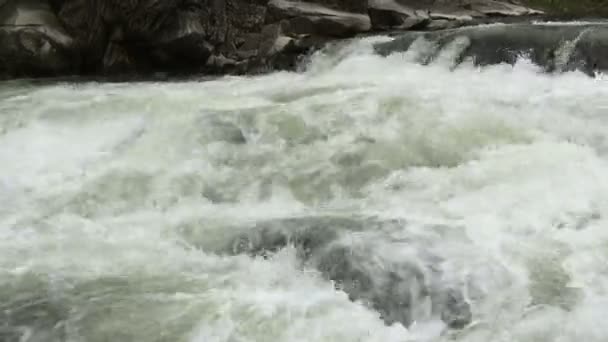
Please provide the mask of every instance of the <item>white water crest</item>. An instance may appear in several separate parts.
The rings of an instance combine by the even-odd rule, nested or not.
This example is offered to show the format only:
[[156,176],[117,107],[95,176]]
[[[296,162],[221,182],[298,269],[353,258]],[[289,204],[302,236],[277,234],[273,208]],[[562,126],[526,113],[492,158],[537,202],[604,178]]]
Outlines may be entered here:
[[[607,342],[608,326],[600,322],[608,313],[608,81],[578,73],[546,74],[528,62],[479,68],[466,64],[456,67],[448,61],[425,66],[415,64],[416,50],[383,58],[372,53],[372,42],[389,38],[372,38],[316,53],[304,73],[279,72],[257,77],[225,77],[217,80],[155,83],[38,83],[16,81],[0,84],[0,341],[270,341],[326,341]],[[410,325],[386,324],[379,312],[363,300],[353,300],[317,268],[301,261],[295,247],[287,246],[262,258],[223,250],[240,233],[261,222],[305,221],[320,217],[345,218],[363,227],[356,232],[337,227],[354,253],[364,249],[369,257],[372,277],[403,261],[440,273],[439,283],[459,290],[471,308],[472,322],[462,329],[449,329],[424,301],[415,304]],[[367,225],[369,218],[381,224]]]

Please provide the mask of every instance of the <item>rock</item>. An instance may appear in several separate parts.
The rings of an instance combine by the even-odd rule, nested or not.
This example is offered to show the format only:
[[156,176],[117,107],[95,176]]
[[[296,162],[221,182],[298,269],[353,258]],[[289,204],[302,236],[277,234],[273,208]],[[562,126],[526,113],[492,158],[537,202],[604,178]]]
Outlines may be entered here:
[[47,76],[57,76],[75,73],[78,65],[76,60],[74,42],[66,33],[59,23],[46,2],[42,2],[23,0],[6,0],[1,3],[0,10],[0,78]]
[[68,33],[75,41],[79,51],[80,57],[80,65],[81,73],[87,74],[101,72],[104,61],[112,60],[106,56],[106,50],[109,46],[109,41],[112,34],[109,27],[104,21],[104,15],[105,9],[98,9],[93,2],[86,0],[64,0],[62,1],[56,1],[54,5],[59,20]]
[[[215,142],[223,142],[236,145],[245,144],[247,141],[241,129],[237,125],[218,116],[214,115],[207,115],[200,120],[200,134],[198,142],[203,145]],[[236,63],[223,57],[221,62],[228,63]]]
[[303,34],[315,34],[336,37],[349,37],[359,33],[368,32],[371,28],[371,23],[369,17],[365,15],[335,10],[314,3],[304,2],[297,2],[285,0],[271,0],[268,5],[268,14],[271,19],[276,22],[286,19],[290,23],[286,25],[294,30],[290,33]]
[[447,20],[464,22],[473,20],[478,18],[482,18],[486,16],[486,15],[478,11],[474,10],[471,4],[451,2],[446,4],[440,3],[435,4],[430,10],[429,14],[432,19]]
[[442,19],[438,19],[436,20],[432,20],[425,28],[426,30],[431,31],[443,30],[457,28],[457,27],[463,25],[462,21]]
[[289,245],[296,247],[302,258],[307,259],[314,253],[329,244],[336,239],[341,231],[359,231],[363,229],[362,223],[354,219],[327,216],[329,217],[312,217],[277,220],[259,223],[245,232],[236,236],[230,244],[223,249],[231,254],[265,255],[275,252]]
[[542,14],[542,11],[534,10],[527,7],[511,3],[493,0],[474,0],[465,5],[472,10],[483,14],[489,16],[518,16],[533,15]]
[[373,29],[377,31],[395,29],[409,29],[422,27],[428,23],[430,18],[427,10],[410,7],[394,0],[370,0],[369,3],[368,11]]
[[570,49],[558,50],[558,53],[565,54],[561,56],[561,63],[563,63],[565,71],[574,70],[583,70],[592,75],[597,71],[608,72],[608,27],[602,25],[601,29],[595,28],[579,34],[580,40],[574,41],[574,49]]
[[224,3],[223,7],[214,10],[209,13],[209,19],[212,24],[218,18],[226,18],[221,30],[214,26],[219,25],[209,25],[204,29],[208,32],[217,32],[212,35],[219,37],[213,39],[212,44],[222,53],[228,57],[234,58],[237,50],[243,45],[247,43],[247,39],[253,34],[259,34],[264,26],[267,15],[267,0],[247,1],[249,0],[212,0],[216,3]]
[[232,58],[228,58],[221,54],[216,55],[212,55],[208,58],[206,63],[206,67],[215,72],[226,73],[230,73],[230,71],[235,69],[240,63]]
[[321,253],[314,256],[314,263],[324,276],[336,282],[337,288],[347,293],[351,300],[366,303],[380,313],[381,317],[388,326],[399,322],[407,327],[413,322],[415,307],[420,305],[429,295],[425,277],[421,269],[415,265],[407,262],[389,262],[380,258],[372,250],[353,248],[339,242],[330,245]]
[[475,64],[480,66],[504,63],[515,64],[520,57],[524,56],[547,71],[561,71],[578,70],[591,75],[596,71],[608,71],[608,26],[601,24],[575,25],[552,25],[510,24],[481,27],[470,27],[453,30],[422,33],[418,32],[405,33],[393,41],[376,45],[376,51],[383,55],[399,51],[403,52],[409,49],[416,40],[421,39],[429,41],[434,48],[423,53],[427,55],[420,60],[431,61],[443,52],[452,49],[459,44],[452,43],[465,39],[468,45],[449,53],[454,57],[453,62],[457,64],[465,60],[472,60]]
[[44,76],[71,73],[96,75],[101,74],[126,74],[145,75],[185,73],[205,73],[212,74],[256,72],[277,69],[296,69],[302,56],[332,40],[350,38],[369,31],[402,30],[444,30],[468,24],[487,17],[531,15],[537,12],[517,4],[493,0],[231,0],[181,0],[169,1],[147,0],[0,0],[0,21],[4,45],[0,46],[0,58],[7,61],[2,65],[4,77],[19,75]]
[[298,63],[306,53],[312,49],[321,47],[328,39],[324,39],[319,36],[306,34],[294,37],[285,33],[285,22],[278,24],[271,24],[263,27],[257,55],[252,66],[262,69],[265,67],[277,70],[293,70],[297,69]]
[[[425,29],[435,30],[456,27],[480,18],[499,16],[523,16],[541,14],[542,12],[533,10],[523,6],[515,4],[493,0],[463,0],[457,1],[449,0],[370,0],[368,9],[374,30],[380,31],[384,30],[399,29],[405,30],[410,29],[418,30]],[[432,24],[431,20],[441,20],[437,23]],[[454,21],[454,23],[447,24],[445,20]]]
[[103,66],[106,73],[116,74],[123,73],[130,73],[137,69],[132,60],[127,49],[123,45],[117,42],[113,42],[111,41],[106,48],[103,59]]
[[462,293],[452,289],[449,289],[439,292],[440,300],[436,301],[439,307],[438,312],[440,312],[441,318],[451,329],[462,329],[472,322],[472,314],[470,306],[467,302]]
[[265,56],[273,55],[279,52],[288,44],[291,39],[283,34],[282,30],[281,25],[277,24],[272,24],[266,26],[262,29],[260,43],[258,49],[260,55]]
[[70,52],[56,42],[43,31],[37,28],[29,27],[22,27],[18,28],[0,28],[0,69],[0,78],[32,77],[47,76],[57,76],[75,73],[73,66]]
[[317,3],[329,8],[347,12],[363,14],[367,13],[368,4],[368,0],[306,0],[313,3]]
[[[430,300],[430,314],[440,316],[448,326],[455,329],[461,329],[472,321],[472,315],[470,307],[462,293],[442,283],[438,268],[441,259],[431,255],[423,256],[429,248],[421,242],[419,256],[411,260],[393,258],[391,253],[385,254],[383,243],[391,245],[390,236],[377,233],[393,228],[402,229],[402,221],[380,221],[373,219],[350,217],[305,217],[259,223],[254,227],[246,228],[244,233],[238,235],[223,251],[232,254],[248,254],[254,256],[268,256],[288,246],[296,248],[297,254],[304,264],[317,269],[328,279],[334,281],[337,289],[346,292],[351,300],[364,303],[379,312],[386,324],[400,323],[407,327],[417,318],[429,318],[422,313]],[[395,248],[402,248],[399,241]],[[417,241],[412,237],[412,245]],[[425,267],[428,262],[431,266]]]
[[115,1],[66,0],[56,4],[59,18],[71,35],[75,38],[82,53],[83,71],[90,73],[107,72],[124,69],[117,66],[116,61],[122,61],[122,65],[133,71],[145,71],[145,72],[188,69],[195,70],[204,65],[212,50],[200,20],[203,15],[201,9],[186,1],[157,2],[146,0],[125,2]]

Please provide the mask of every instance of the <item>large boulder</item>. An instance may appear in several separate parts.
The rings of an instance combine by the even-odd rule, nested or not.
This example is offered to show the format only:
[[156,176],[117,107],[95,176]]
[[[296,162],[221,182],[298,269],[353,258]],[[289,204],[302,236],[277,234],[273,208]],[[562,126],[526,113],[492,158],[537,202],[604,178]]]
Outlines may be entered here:
[[0,78],[44,76],[55,76],[69,74],[77,71],[76,50],[74,46],[74,42],[59,23],[48,3],[42,1],[28,0],[3,0],[0,4]]
[[600,24],[568,25],[511,24],[507,25],[481,26],[434,32],[407,32],[392,41],[376,45],[376,51],[383,55],[416,49],[416,42],[424,41],[432,43],[427,45],[435,48],[427,49],[419,59],[424,63],[431,63],[448,50],[454,59],[448,62],[456,64],[469,60],[479,66],[504,63],[513,64],[521,58],[527,58],[548,71],[565,71],[578,70],[590,74],[600,71],[608,71],[608,25]]
[[164,1],[148,0],[132,1],[80,0],[64,0],[58,7],[59,17],[69,31],[76,39],[83,56],[85,72],[141,70],[140,71],[194,69],[204,66],[213,49],[208,39],[210,32],[206,31],[201,19],[209,16],[202,12],[208,10],[206,1]]
[[520,5],[493,0],[232,0],[21,0],[0,0],[0,55],[2,74],[12,77],[22,75],[41,76],[71,73],[86,74],[131,74],[150,75],[156,72],[199,73],[237,73],[296,68],[300,57],[331,40],[347,38],[372,31],[403,30],[436,30],[461,26],[479,19],[500,16],[522,16],[538,13]]
[[268,19],[274,22],[278,22],[283,20],[287,21],[287,31],[292,34],[312,34],[336,37],[351,37],[359,33],[368,32],[371,28],[371,24],[370,19],[367,15],[335,10],[318,4],[307,2],[298,2],[286,0],[271,0],[268,5]]
[[[407,327],[416,319],[439,317],[451,328],[460,329],[472,322],[472,312],[469,304],[460,290],[442,280],[440,265],[443,259],[429,253],[433,246],[428,246],[427,242],[412,235],[408,241],[399,240],[393,241],[385,232],[402,230],[406,222],[359,217],[328,217],[307,217],[261,222],[252,227],[248,227],[220,252],[258,256],[268,256],[288,246],[293,246],[304,265],[317,268],[326,279],[333,280],[338,290],[346,292],[351,300],[364,303],[380,313],[382,319],[388,324],[400,323]],[[403,258],[395,258],[396,251],[406,252]]]
[[369,0],[369,14],[372,21],[372,25],[375,30],[380,31],[391,29],[424,29],[428,27],[437,28],[445,28],[451,26],[458,26],[472,23],[479,19],[494,17],[518,17],[542,14],[543,12],[513,3],[493,0]]
[[185,0],[171,1],[149,0],[128,1],[110,0],[54,0],[59,17],[69,31],[76,39],[83,54],[84,71],[92,73],[104,72],[106,73],[132,71],[147,73],[156,71],[214,72],[216,67],[223,71],[225,66],[237,64],[234,60],[239,58],[237,52],[251,34],[260,32],[264,24],[266,13],[266,0],[249,1],[241,0]]
[[368,4],[368,0],[296,0],[299,1],[307,1],[319,4],[329,8],[347,12],[364,14],[367,13]]

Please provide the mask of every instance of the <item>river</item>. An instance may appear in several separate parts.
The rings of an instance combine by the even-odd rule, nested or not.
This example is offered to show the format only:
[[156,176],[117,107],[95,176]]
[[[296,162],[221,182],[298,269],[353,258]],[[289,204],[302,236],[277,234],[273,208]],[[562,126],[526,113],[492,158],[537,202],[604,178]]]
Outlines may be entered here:
[[[213,80],[126,83],[9,81],[0,83],[0,341],[48,342],[63,341],[189,341],[208,342],[321,341],[607,342],[608,325],[601,323],[608,307],[608,80],[576,72],[549,74],[522,58],[515,66],[499,65],[478,68],[465,63],[454,69],[448,53],[430,66],[414,64],[416,50],[383,57],[373,54],[371,44],[388,38],[367,38],[315,54],[303,73],[278,72],[257,77],[225,77]],[[335,232],[373,279],[386,272],[408,280],[395,265],[414,264],[442,287],[456,289],[470,308],[471,320],[464,329],[449,329],[426,296],[411,298],[407,323],[392,322],[363,295],[355,298],[322,268],[305,261],[296,245],[287,244],[261,256],[228,249],[240,235],[266,224],[285,226],[316,223]],[[374,279],[368,287],[375,294],[388,294]]]

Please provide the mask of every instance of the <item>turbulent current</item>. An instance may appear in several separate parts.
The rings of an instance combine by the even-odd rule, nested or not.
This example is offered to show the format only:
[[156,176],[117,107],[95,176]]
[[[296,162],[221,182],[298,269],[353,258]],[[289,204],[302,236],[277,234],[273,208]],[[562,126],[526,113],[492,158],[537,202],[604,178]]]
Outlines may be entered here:
[[0,84],[0,342],[198,341],[203,342],[329,341],[606,342],[608,338],[608,247],[608,83],[601,74],[594,78],[578,72],[548,74],[522,58],[516,65],[452,66],[449,51],[429,66],[415,64],[417,49],[384,57],[373,54],[372,38],[316,53],[303,73],[279,72],[263,76],[165,82],[120,83],[11,81]]

